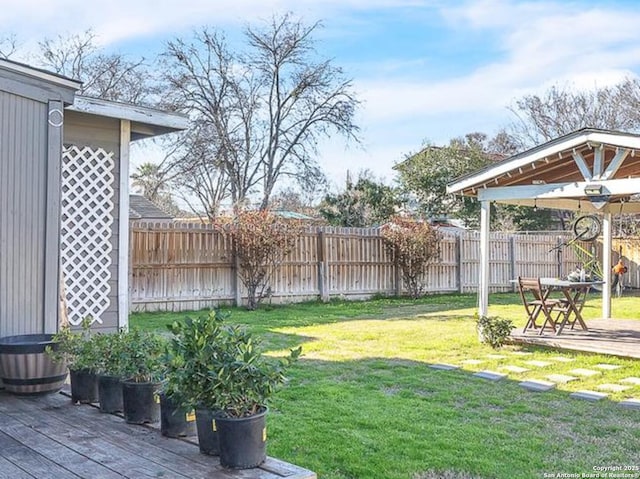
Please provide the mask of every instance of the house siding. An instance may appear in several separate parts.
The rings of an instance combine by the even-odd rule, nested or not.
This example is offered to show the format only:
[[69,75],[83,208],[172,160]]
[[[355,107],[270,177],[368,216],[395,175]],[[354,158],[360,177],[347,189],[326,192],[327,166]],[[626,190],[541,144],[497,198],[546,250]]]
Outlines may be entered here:
[[51,314],[57,317],[57,311],[44,311],[46,228],[47,200],[48,146],[47,121],[48,107],[46,103],[0,90],[0,336],[46,332],[44,314]]

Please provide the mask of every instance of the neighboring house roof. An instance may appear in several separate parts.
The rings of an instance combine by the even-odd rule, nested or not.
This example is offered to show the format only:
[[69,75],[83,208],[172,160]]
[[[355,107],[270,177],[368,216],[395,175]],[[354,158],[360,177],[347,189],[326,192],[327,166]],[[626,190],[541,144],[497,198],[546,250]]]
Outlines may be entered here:
[[310,221],[315,221],[316,219],[312,217],[302,213],[292,211],[282,210],[276,210],[272,212],[277,216],[281,217],[285,219],[292,219]]
[[143,196],[141,195],[135,195],[131,194],[129,198],[130,202],[129,209],[129,218],[135,220],[173,220],[173,216],[168,214],[163,211],[152,202]]
[[[450,147],[444,146],[428,145],[416,153],[411,155],[404,160],[400,162],[395,164],[391,169],[398,170],[402,170],[403,167],[409,164],[422,155],[431,150],[439,151]],[[509,156],[501,153],[489,152],[485,152],[484,155],[488,160],[494,163],[501,161]],[[467,148],[458,148],[459,153],[468,153],[472,151]]]

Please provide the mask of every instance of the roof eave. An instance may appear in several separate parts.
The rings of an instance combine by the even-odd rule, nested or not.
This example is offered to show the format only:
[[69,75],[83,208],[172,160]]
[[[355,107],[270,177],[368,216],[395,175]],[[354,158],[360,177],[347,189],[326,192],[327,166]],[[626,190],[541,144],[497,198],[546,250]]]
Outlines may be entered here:
[[134,140],[187,129],[190,121],[186,115],[135,105],[81,96],[77,96],[74,104],[68,107],[68,110],[107,117],[127,120],[131,120],[132,138]]
[[58,86],[71,89],[75,91],[79,90],[82,86],[82,82],[54,73],[11,60],[0,58],[0,67],[17,73],[39,79]]

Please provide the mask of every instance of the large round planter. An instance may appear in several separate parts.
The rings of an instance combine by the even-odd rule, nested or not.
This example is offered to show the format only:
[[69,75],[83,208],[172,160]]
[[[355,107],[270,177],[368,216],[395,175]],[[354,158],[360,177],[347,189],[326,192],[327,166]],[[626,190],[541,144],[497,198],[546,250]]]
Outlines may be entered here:
[[201,453],[209,455],[219,455],[220,448],[219,445],[218,434],[215,420],[217,412],[206,409],[196,409],[196,423],[199,447]]
[[95,373],[84,370],[76,370],[70,369],[71,394],[71,398],[74,403],[94,403],[98,401],[98,381],[97,376]]
[[138,382],[126,380],[122,382],[123,392],[123,412],[126,423],[136,424],[153,423],[160,421],[160,413],[159,394],[162,383],[156,382]]
[[161,422],[161,434],[167,437],[178,438],[176,437],[196,436],[196,430],[195,413],[182,407],[177,404],[169,397],[162,393],[160,396]]
[[56,345],[52,340],[52,334],[31,334],[0,338],[0,375],[6,391],[19,395],[35,395],[51,393],[59,391],[65,382],[67,375],[66,363],[53,361],[45,352],[47,345],[55,349]]
[[220,462],[223,467],[234,469],[245,469],[257,467],[266,460],[266,441],[267,437],[266,428],[266,408],[261,412],[252,416],[241,418],[230,418],[220,415],[216,417],[216,422],[220,447]]
[[104,413],[115,413],[123,411],[123,390],[121,378],[117,376],[103,375],[98,375],[98,391],[100,411]]

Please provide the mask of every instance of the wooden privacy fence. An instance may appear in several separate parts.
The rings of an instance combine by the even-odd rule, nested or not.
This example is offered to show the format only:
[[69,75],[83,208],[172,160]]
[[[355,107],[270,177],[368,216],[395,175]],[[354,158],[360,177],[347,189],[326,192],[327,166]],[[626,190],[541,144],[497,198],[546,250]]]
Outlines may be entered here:
[[[247,294],[237,275],[229,236],[209,225],[175,223],[171,224],[131,222],[131,264],[130,296],[133,310],[163,310],[174,311],[199,309],[225,303],[241,302]],[[377,294],[395,295],[404,293],[400,272],[395,266],[376,228],[353,228],[311,227],[299,238],[296,246],[275,273],[266,301],[281,302],[295,302],[320,298],[324,300],[334,297],[361,299]],[[551,251],[569,237],[562,234],[512,234],[492,233],[490,243],[490,280],[492,292],[513,291],[513,285],[510,280],[518,276],[564,277],[581,264],[571,248],[564,247]],[[443,229],[440,259],[430,266],[425,283],[425,293],[476,292],[478,286],[480,236],[475,232],[459,232]],[[636,258],[640,259],[640,240],[625,239],[615,242],[615,251],[621,245],[630,268],[629,277],[633,286],[638,287],[640,280]]]

